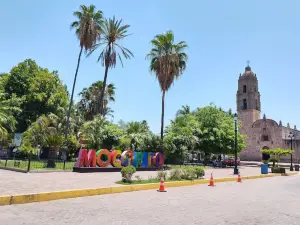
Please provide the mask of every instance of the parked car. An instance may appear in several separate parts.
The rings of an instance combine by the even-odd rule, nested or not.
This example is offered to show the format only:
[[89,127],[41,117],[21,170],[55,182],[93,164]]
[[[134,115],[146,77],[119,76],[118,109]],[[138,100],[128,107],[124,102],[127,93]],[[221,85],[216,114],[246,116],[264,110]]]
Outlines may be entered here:
[[[222,163],[226,165],[226,166],[230,166],[230,167],[235,165],[235,158],[228,158],[223,160],[222,159]],[[237,163],[238,167],[240,164],[240,160],[241,159],[237,158]]]

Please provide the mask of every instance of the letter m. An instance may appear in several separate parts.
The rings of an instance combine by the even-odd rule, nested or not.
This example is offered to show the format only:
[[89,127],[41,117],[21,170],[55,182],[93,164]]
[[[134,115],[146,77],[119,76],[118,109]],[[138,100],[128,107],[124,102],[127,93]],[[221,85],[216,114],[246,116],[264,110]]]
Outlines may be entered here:
[[80,156],[79,163],[79,167],[96,167],[96,150],[92,150],[88,151],[85,149],[81,149],[81,154],[78,155]]

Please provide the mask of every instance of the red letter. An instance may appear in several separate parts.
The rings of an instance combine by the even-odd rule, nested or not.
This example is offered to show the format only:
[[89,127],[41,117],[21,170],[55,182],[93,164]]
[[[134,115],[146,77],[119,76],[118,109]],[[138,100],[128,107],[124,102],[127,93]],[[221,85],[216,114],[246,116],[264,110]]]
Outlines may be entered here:
[[155,167],[159,167],[163,165],[164,165],[164,157],[163,153],[157,152],[153,158],[153,162],[154,160],[155,164],[153,164],[157,166]]
[[79,167],[96,167],[96,151],[94,150],[87,151],[86,149],[81,149],[80,160]]

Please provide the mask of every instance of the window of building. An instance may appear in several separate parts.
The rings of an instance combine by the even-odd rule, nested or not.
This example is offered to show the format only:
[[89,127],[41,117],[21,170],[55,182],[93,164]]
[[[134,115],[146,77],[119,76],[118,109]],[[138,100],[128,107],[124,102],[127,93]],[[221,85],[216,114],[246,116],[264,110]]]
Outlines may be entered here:
[[258,104],[258,100],[256,100],[256,110],[259,110]]
[[243,85],[243,93],[246,93],[247,92],[247,88],[246,85]]
[[269,136],[265,135],[262,136],[262,141],[269,141]]
[[247,100],[245,99],[243,99],[243,108],[244,110],[247,109]]

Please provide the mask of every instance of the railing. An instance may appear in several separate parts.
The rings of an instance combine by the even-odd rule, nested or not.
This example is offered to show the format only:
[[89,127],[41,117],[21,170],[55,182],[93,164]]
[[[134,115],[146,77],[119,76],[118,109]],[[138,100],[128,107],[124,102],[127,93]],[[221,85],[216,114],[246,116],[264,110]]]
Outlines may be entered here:
[[5,157],[7,158],[0,158],[0,168],[9,168],[26,172],[28,172],[32,170],[36,171],[63,170],[72,170],[75,164],[75,161],[56,159],[42,159],[40,160],[28,158],[19,159],[15,158],[11,158]]

